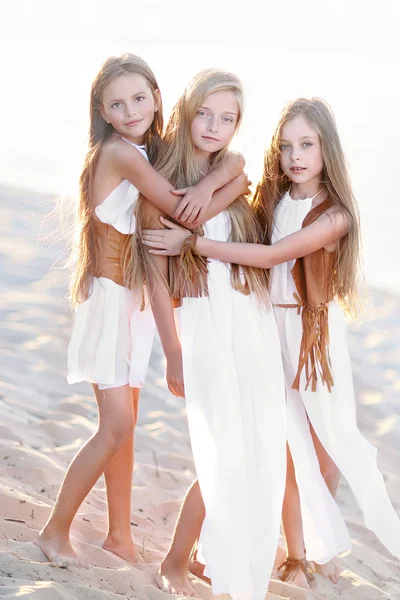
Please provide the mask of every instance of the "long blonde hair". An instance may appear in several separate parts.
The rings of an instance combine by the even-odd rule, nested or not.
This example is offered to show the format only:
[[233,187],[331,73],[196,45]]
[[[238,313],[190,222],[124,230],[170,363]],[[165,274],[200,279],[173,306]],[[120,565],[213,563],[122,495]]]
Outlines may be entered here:
[[[165,147],[155,167],[176,189],[195,185],[203,176],[196,162],[196,155],[191,133],[191,126],[198,110],[206,97],[212,93],[223,90],[233,91],[239,106],[239,113],[236,129],[239,127],[243,112],[243,90],[240,80],[231,73],[215,69],[206,69],[197,74],[187,87],[174,107],[166,128],[164,139]],[[261,240],[259,226],[251,207],[245,196],[240,196],[226,209],[230,219],[232,241],[257,243]],[[241,267],[231,264],[231,282],[233,288],[245,294],[254,292],[267,302],[268,278],[268,271],[249,267]],[[182,272],[178,257],[173,257],[170,261],[170,287],[173,298],[182,295],[182,285],[187,282],[182,282]],[[211,157],[210,169],[214,168],[223,158],[228,150],[226,146]],[[144,249],[136,253],[138,260],[135,267],[140,269],[140,262],[148,264],[152,257]],[[143,216],[146,210],[142,200],[138,205],[137,218],[140,227],[144,225]],[[193,295],[207,294],[206,286],[193,281],[193,289],[198,290]],[[203,235],[203,227],[193,230],[197,235]],[[148,205],[147,212],[152,211]],[[149,226],[148,219],[145,226]]]
[[[91,279],[99,274],[101,266],[101,258],[96,250],[96,242],[93,218],[92,185],[97,164],[103,144],[111,135],[114,131],[113,127],[103,119],[100,111],[102,103],[103,92],[106,86],[116,78],[126,74],[137,74],[143,76],[148,82],[153,93],[159,88],[154,75],[150,68],[144,60],[134,54],[126,53],[118,57],[114,56],[108,58],[101,67],[91,86],[90,101],[90,119],[88,149],[79,183],[79,197],[77,215],[76,239],[72,262],[72,274],[70,286],[71,301],[75,303],[82,302],[87,299],[90,292]],[[150,162],[154,162],[157,157],[162,145],[162,137],[163,123],[161,99],[159,99],[159,110],[155,113],[153,122],[145,136],[145,141]],[[130,242],[124,247],[124,254],[130,253]],[[126,256],[121,258],[122,262],[128,261]]]
[[345,158],[333,113],[328,104],[320,98],[298,98],[285,105],[272,138],[269,148],[265,151],[263,173],[254,196],[253,205],[263,233],[263,243],[270,243],[275,209],[282,196],[290,189],[291,181],[283,172],[280,166],[282,129],[287,123],[300,116],[305,117],[317,132],[319,136],[324,164],[322,181],[334,205],[339,207],[347,216],[350,222],[350,229],[339,244],[337,265],[335,271],[335,279],[332,283],[335,296],[343,305],[347,313],[355,314],[360,306],[357,290],[357,275],[360,257],[360,227],[358,206],[353,193]]

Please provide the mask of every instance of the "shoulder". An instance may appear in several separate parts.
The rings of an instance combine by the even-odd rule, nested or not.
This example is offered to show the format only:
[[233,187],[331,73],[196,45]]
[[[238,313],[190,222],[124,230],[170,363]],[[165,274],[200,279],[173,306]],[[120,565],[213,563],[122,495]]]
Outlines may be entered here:
[[145,159],[139,150],[135,146],[128,143],[116,134],[112,134],[108,140],[103,144],[102,153],[105,158],[115,163],[124,163],[127,161],[131,164],[137,161],[140,165]]
[[318,217],[314,222],[314,227],[331,233],[335,239],[339,239],[346,235],[350,229],[351,225],[351,221],[347,213],[339,206],[331,206],[318,216]]
[[339,230],[345,233],[349,230],[351,223],[349,216],[341,207],[337,206],[330,206],[325,213],[330,220],[334,228]]
[[236,165],[238,165],[242,169],[245,167],[246,163],[244,156],[239,152],[238,152],[231,150],[226,153],[224,161],[225,160],[231,162]]

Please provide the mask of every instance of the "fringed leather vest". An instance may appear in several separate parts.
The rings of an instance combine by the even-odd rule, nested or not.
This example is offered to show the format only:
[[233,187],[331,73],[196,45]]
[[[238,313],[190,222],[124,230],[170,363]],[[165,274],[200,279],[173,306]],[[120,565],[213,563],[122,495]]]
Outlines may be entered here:
[[[330,393],[334,383],[331,371],[329,348],[328,304],[334,298],[333,285],[337,260],[337,251],[329,252],[323,248],[311,254],[297,259],[292,270],[292,274],[297,291],[294,295],[296,303],[292,304],[278,304],[277,306],[289,308],[297,308],[298,314],[301,315],[303,331],[299,353],[298,369],[292,387],[299,390],[301,373],[305,369],[306,381],[306,390],[311,383],[312,392],[316,391],[317,376],[319,372],[322,383],[326,385]],[[334,203],[328,198],[310,210],[302,224],[303,228],[312,223]]]

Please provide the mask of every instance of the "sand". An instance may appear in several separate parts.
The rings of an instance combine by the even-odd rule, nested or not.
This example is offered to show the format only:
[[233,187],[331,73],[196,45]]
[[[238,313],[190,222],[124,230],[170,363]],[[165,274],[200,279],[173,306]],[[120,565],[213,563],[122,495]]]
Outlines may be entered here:
[[[164,383],[164,361],[159,342],[155,343],[147,380],[141,394],[140,415],[136,435],[136,458],[132,506],[132,529],[136,543],[146,562],[138,568],[100,548],[106,532],[106,509],[104,483],[101,478],[81,507],[73,525],[72,540],[77,549],[89,561],[88,569],[62,569],[52,566],[32,542],[48,517],[66,468],[75,453],[96,428],[96,410],[89,384],[68,385],[66,381],[66,351],[72,324],[72,316],[66,300],[67,271],[52,267],[60,254],[60,245],[39,244],[37,240],[53,228],[52,223],[41,224],[49,206],[42,195],[0,187],[0,318],[1,322],[0,401],[0,597],[17,598],[32,595],[38,600],[94,600],[111,599],[166,600],[172,597],[156,588],[154,581],[156,568],[167,549],[181,500],[195,476],[183,402],[169,394]],[[371,289],[371,305],[363,321],[348,328],[357,394],[359,422],[361,430],[379,449],[378,459],[393,504],[400,515],[400,299],[382,291]],[[343,574],[336,587],[317,576],[312,593],[274,580],[270,583],[269,600],[288,598],[299,599],[400,600],[400,562],[390,556],[363,524],[359,510],[346,483],[342,479],[338,499],[353,541],[353,551],[339,559]],[[197,590],[204,598],[212,598],[210,588],[202,582],[193,582]]]

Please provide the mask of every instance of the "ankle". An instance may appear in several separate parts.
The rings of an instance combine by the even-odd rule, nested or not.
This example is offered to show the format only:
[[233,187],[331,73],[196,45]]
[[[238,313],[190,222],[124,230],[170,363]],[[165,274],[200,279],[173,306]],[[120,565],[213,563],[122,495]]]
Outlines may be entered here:
[[160,567],[161,571],[174,569],[172,570],[188,571],[189,560],[182,560],[182,557],[174,554],[173,552],[169,552],[166,556],[162,562]]
[[57,538],[57,539],[66,541],[69,540],[70,532],[69,528],[56,527],[52,525],[50,526],[46,525],[39,533],[39,537],[44,540],[49,540]]
[[120,531],[112,530],[107,532],[106,541],[121,544],[128,543],[132,543],[133,541],[132,536],[130,530],[128,531]]

